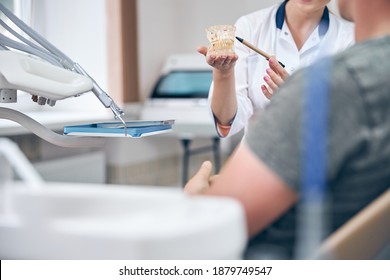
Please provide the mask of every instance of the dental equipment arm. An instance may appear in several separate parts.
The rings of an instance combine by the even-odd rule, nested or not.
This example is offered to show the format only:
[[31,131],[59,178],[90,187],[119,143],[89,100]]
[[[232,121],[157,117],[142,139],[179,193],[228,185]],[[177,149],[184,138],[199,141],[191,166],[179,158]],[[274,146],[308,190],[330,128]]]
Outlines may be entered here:
[[71,136],[61,135],[56,133],[52,131],[33,119],[15,110],[0,107],[0,119],[7,119],[18,123],[39,137],[55,145],[63,147],[75,148],[88,147],[100,147],[104,145],[106,139],[102,138],[85,137],[77,136]]
[[[122,118],[123,111],[113,100],[80,65],[72,60],[48,41],[18,18],[2,4],[0,2],[0,11],[23,32],[36,42],[36,44],[26,39],[1,20],[0,23],[4,28],[21,41],[19,42],[0,34],[0,53],[8,53],[1,56],[0,63],[0,90],[19,89],[41,97],[41,103],[49,99],[49,105],[54,105],[56,100],[67,98],[71,96],[77,96],[90,90],[92,91],[106,108],[110,108],[116,119],[118,119],[126,126]],[[33,84],[27,84],[21,77],[17,79],[15,73],[12,75],[12,71],[5,69],[11,65],[2,61],[3,57],[7,57],[8,61],[19,61],[19,65],[15,66],[19,72],[25,71],[24,76],[29,76]],[[17,57],[9,55],[11,49],[13,49],[36,56],[52,64],[52,65],[44,65],[37,60],[33,62],[33,58],[19,56]],[[46,84],[49,79],[53,78],[51,85],[53,86],[50,90],[42,83],[38,83],[42,76]],[[60,89],[64,84],[69,83],[69,79],[77,82]],[[10,75],[16,77],[12,81],[6,80]],[[63,69],[71,70],[74,75],[73,77]],[[85,79],[79,77],[83,75]],[[68,91],[71,86],[72,90]],[[60,86],[59,82],[63,84]],[[35,73],[28,72],[32,71]]]
[[[7,90],[11,93],[12,89],[16,95],[16,90],[22,90],[34,95],[43,97],[49,100],[56,101],[77,95],[91,90],[93,86],[91,79],[67,70],[29,56],[23,53],[19,53],[10,51],[0,51],[0,90]],[[8,104],[11,102],[13,97],[9,96]],[[2,103],[5,103],[5,98]]]

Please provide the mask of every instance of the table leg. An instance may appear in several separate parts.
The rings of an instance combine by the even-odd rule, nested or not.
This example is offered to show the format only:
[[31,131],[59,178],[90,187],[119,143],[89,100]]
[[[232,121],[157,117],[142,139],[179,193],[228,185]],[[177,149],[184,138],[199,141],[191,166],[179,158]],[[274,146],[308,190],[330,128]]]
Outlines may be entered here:
[[190,149],[190,145],[192,141],[193,140],[187,139],[181,139],[181,142],[183,146],[184,151],[183,156],[182,175],[182,187],[184,187],[188,180],[189,165]]
[[214,162],[214,167],[215,173],[218,173],[220,169],[221,165],[220,152],[220,138],[218,137],[214,137],[213,140],[213,144]]

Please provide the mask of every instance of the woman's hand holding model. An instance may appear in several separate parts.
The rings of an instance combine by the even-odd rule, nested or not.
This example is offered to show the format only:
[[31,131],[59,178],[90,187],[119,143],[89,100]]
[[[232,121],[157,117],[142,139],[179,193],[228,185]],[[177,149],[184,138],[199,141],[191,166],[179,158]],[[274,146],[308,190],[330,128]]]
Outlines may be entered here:
[[223,74],[229,74],[229,72],[234,70],[235,62],[237,61],[238,57],[235,53],[231,54],[221,55],[215,56],[217,55],[209,55],[208,52],[208,48],[204,46],[197,48],[198,52],[206,57],[206,60],[209,65]]

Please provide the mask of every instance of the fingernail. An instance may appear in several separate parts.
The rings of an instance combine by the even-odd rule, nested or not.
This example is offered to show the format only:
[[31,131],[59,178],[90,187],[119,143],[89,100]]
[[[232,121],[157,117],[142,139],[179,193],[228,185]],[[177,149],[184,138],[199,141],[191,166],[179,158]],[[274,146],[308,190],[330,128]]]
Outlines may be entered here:
[[275,62],[274,58],[270,58],[269,61],[271,64],[274,64]]
[[267,68],[266,71],[268,74],[272,71],[271,70],[270,68]]
[[264,80],[267,81],[269,80],[269,77],[268,76],[264,76]]

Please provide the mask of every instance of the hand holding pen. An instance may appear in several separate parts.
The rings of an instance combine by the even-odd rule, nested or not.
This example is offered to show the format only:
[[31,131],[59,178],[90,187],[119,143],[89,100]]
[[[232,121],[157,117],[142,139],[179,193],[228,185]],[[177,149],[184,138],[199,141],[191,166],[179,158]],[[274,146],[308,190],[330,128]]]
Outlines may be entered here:
[[271,99],[276,90],[281,86],[288,77],[289,75],[285,68],[281,66],[281,65],[275,57],[270,57],[268,61],[269,61],[269,68],[266,69],[266,74],[263,78],[266,84],[261,86],[261,89],[263,93],[266,97],[267,99]]
[[243,39],[239,37],[236,37],[237,40],[246,46],[262,56],[269,62],[269,68],[266,69],[266,74],[263,78],[266,84],[261,86],[261,90],[267,99],[271,99],[274,93],[287,78],[289,76],[288,72],[284,69],[285,65],[274,57],[259,49],[253,45]]

